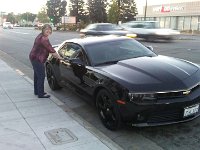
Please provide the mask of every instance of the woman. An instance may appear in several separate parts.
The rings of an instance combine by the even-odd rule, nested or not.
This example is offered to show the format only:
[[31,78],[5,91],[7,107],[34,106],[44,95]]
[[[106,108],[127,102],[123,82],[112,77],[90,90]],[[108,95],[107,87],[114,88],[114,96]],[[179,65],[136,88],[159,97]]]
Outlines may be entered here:
[[44,88],[45,72],[45,61],[46,61],[49,54],[50,52],[55,58],[60,59],[61,59],[50,43],[48,37],[52,32],[52,29],[50,25],[49,24],[45,24],[42,29],[42,31],[35,39],[33,47],[29,55],[29,58],[33,67],[34,73],[34,94],[39,96],[37,97],[40,98],[48,98],[51,96],[46,93],[44,92]]

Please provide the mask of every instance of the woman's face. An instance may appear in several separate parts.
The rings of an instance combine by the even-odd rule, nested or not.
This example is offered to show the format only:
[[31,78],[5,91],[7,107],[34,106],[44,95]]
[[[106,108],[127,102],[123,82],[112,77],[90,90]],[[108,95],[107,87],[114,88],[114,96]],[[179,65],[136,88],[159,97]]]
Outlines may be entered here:
[[51,29],[48,28],[44,30],[44,36],[48,36],[52,33]]

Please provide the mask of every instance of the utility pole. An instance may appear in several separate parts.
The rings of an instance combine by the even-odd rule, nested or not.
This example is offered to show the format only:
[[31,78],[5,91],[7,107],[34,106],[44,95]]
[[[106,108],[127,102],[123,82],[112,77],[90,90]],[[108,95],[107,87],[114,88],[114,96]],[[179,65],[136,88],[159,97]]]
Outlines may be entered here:
[[120,19],[119,21],[120,17],[120,7],[121,3],[120,5],[121,0],[116,1],[118,2],[118,12],[119,10],[118,14],[119,12],[118,17],[118,25],[120,21]]
[[1,16],[1,23],[0,24],[3,24],[3,16],[5,12],[0,12]]
[[26,13],[27,17],[26,15],[27,19],[26,20],[27,23],[26,23],[28,26],[28,12]]
[[79,0],[77,0],[77,2],[76,7],[77,5],[76,14],[77,18],[76,21],[76,25],[79,21],[79,9],[78,4],[79,6]]
[[144,17],[144,21],[146,21],[146,17],[147,7],[147,0],[146,0],[145,9]]

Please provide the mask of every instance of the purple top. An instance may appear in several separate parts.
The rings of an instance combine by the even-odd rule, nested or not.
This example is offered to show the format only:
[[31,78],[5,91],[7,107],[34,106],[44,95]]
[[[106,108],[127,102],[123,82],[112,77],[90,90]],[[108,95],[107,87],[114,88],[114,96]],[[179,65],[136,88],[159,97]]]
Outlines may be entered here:
[[50,43],[48,37],[44,36],[41,32],[36,38],[34,42],[34,43],[33,47],[29,55],[29,57],[31,61],[33,60],[37,60],[41,62],[42,63],[44,63],[46,61],[49,54],[50,53],[54,53],[56,52]]

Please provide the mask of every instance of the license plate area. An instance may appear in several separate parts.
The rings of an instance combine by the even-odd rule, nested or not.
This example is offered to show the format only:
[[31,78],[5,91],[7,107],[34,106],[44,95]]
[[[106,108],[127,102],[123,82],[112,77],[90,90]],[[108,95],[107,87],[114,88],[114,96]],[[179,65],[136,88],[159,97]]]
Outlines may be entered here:
[[184,112],[183,117],[187,117],[195,114],[198,113],[199,109],[199,104],[197,104],[187,107],[184,108]]

